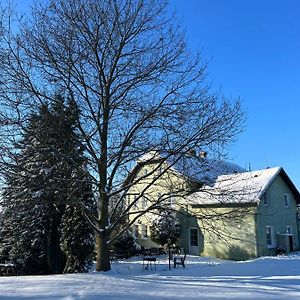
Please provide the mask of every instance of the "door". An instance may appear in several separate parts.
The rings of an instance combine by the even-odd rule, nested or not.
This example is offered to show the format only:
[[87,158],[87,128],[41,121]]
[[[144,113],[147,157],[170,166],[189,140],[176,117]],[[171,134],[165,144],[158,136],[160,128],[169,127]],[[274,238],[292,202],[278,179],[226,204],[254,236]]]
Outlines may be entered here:
[[199,233],[197,228],[190,228],[189,231],[189,254],[194,255],[198,255],[199,257]]
[[288,236],[289,246],[289,252],[293,252],[294,251],[293,246],[293,236],[291,235]]

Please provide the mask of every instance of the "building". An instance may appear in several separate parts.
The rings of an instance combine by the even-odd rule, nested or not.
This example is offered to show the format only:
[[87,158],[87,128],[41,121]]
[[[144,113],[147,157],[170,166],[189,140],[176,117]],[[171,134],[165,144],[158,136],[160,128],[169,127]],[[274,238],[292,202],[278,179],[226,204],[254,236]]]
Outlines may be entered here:
[[258,171],[247,172],[235,164],[209,159],[202,155],[198,157],[193,153],[180,157],[172,156],[172,158],[152,153],[150,158],[155,163],[143,164],[149,157],[144,157],[138,162],[135,170],[139,175],[141,179],[139,183],[130,189],[127,200],[129,206],[133,203],[129,217],[133,224],[132,229],[140,245],[146,248],[157,247],[159,246],[150,239],[149,228],[152,220],[158,209],[164,208],[176,213],[180,221],[180,238],[177,243],[177,247],[184,248],[186,253],[197,255],[206,255],[232,259],[244,259],[267,255],[274,255],[279,252],[289,252],[299,249],[299,228],[297,214],[297,206],[300,202],[300,194],[288,176],[282,168],[275,168]]

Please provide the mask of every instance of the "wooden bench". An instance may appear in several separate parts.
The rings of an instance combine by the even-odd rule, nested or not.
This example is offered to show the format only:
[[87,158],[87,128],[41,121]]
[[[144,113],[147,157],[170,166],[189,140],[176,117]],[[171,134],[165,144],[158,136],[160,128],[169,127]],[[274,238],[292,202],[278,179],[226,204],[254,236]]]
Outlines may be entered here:
[[182,256],[174,256],[173,260],[174,262],[174,268],[176,268],[176,266],[180,266],[181,265],[183,267],[185,267],[185,263],[186,255]]

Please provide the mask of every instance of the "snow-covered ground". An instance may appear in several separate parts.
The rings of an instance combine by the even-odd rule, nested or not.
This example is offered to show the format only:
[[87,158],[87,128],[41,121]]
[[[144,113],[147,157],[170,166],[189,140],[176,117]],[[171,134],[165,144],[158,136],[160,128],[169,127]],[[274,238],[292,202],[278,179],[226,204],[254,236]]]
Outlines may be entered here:
[[165,257],[160,257],[155,270],[142,270],[142,259],[135,258],[114,263],[111,271],[104,273],[92,272],[88,274],[77,274],[42,276],[32,276],[0,277],[0,299],[10,300],[23,299],[39,300],[54,299],[75,300],[79,299],[98,300],[117,300],[121,299],[130,300],[162,300],[199,299],[203,300],[210,299],[278,299],[282,300],[289,299],[300,299],[300,254],[283,257],[268,257],[245,262],[236,262],[188,256],[186,268],[179,267],[175,269],[168,270],[168,262]]

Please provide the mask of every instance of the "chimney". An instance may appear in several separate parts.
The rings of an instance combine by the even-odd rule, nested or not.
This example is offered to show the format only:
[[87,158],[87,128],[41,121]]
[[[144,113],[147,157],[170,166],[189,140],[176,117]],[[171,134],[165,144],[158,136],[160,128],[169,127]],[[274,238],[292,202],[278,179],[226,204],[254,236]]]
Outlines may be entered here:
[[196,151],[193,149],[191,149],[187,151],[186,156],[189,157],[195,157],[196,155]]
[[201,151],[199,154],[200,158],[206,158],[207,156],[207,152],[205,151]]

